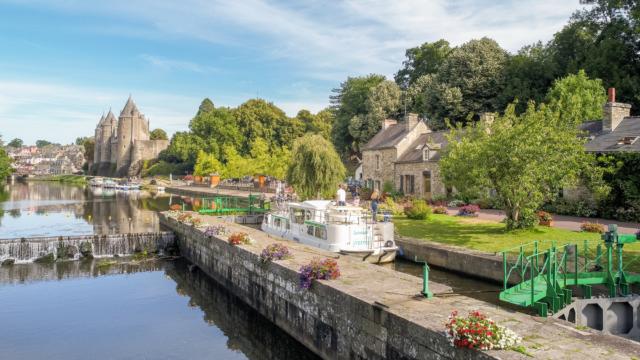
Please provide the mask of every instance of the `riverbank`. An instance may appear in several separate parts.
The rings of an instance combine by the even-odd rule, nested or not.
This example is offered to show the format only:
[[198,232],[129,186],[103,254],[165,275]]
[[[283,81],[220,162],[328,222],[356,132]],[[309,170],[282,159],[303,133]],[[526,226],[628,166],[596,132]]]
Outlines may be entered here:
[[[328,359],[365,358],[369,359],[402,358],[486,359],[490,358],[513,359],[526,358],[516,351],[495,351],[479,352],[451,347],[444,333],[446,319],[453,309],[463,313],[473,310],[480,310],[499,323],[509,327],[523,337],[521,351],[537,358],[583,358],[605,357],[612,359],[630,359],[640,352],[640,345],[623,339],[572,329],[563,322],[549,318],[535,318],[525,314],[511,312],[490,304],[464,296],[446,296],[434,283],[431,290],[437,294],[431,300],[417,295],[422,287],[421,279],[291,242],[286,242],[294,254],[292,259],[265,264],[260,262],[259,255],[265,245],[278,241],[257,230],[234,224],[223,223],[231,231],[245,231],[254,240],[251,245],[231,246],[222,237],[206,237],[201,230],[178,222],[164,213],[160,221],[177,233],[181,254],[237,296],[317,354]],[[330,281],[315,281],[309,291],[299,289],[299,268],[315,257],[336,257],[342,275],[339,279]],[[220,223],[214,218],[195,215],[208,224]]]
[[26,179],[29,181],[47,181],[56,182],[74,185],[86,185],[88,182],[86,176],[82,175],[52,175],[51,176],[31,177]]

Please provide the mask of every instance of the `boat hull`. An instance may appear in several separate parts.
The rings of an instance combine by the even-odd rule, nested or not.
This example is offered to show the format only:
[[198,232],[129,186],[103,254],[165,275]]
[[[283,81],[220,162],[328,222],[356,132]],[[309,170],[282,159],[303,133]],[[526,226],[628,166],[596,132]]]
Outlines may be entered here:
[[353,257],[361,260],[367,262],[374,264],[381,264],[393,262],[395,260],[397,252],[397,248],[391,248],[387,249],[382,249],[379,251],[354,251],[342,250],[338,253],[345,255]]

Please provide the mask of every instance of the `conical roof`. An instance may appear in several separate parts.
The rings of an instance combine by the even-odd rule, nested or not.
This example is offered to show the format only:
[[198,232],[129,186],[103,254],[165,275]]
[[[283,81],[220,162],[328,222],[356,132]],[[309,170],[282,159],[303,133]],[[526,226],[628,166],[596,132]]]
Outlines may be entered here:
[[140,113],[139,112],[134,102],[131,97],[130,95],[129,97],[125,105],[125,106],[121,112],[120,116],[133,116],[135,112],[136,113]]
[[103,125],[103,124],[105,121],[105,117],[104,113],[103,113],[99,121],[98,126],[98,127]]
[[117,119],[116,119],[114,114],[112,113],[111,108],[105,118],[105,123],[111,123],[111,125],[113,125],[117,123]]

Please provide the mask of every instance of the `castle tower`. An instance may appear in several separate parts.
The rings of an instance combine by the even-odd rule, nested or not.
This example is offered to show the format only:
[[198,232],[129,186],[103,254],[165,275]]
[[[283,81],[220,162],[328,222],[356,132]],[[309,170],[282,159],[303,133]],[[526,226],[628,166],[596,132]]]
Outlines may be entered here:
[[133,161],[132,157],[133,153],[133,145],[138,140],[149,140],[149,133],[147,124],[143,114],[141,114],[130,96],[118,119],[117,130],[117,147],[116,172],[122,175],[126,174]]
[[97,165],[100,161],[101,148],[102,140],[102,125],[104,122],[105,118],[104,113],[103,113],[95,130],[94,137],[95,141],[94,156],[93,163]]
[[101,127],[101,140],[100,145],[101,149],[100,156],[100,162],[105,163],[111,162],[111,142],[117,129],[117,121],[114,115],[110,109]]

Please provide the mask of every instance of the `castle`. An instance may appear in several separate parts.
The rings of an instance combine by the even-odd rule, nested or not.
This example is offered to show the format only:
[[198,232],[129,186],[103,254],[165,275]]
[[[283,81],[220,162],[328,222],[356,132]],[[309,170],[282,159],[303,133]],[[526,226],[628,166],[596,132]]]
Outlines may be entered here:
[[161,151],[167,148],[169,144],[169,140],[150,140],[149,121],[138,110],[130,95],[117,120],[110,109],[106,116],[102,116],[95,130],[95,143],[94,158],[91,173],[102,176],[113,176],[122,177],[139,176],[143,161],[156,158]]

